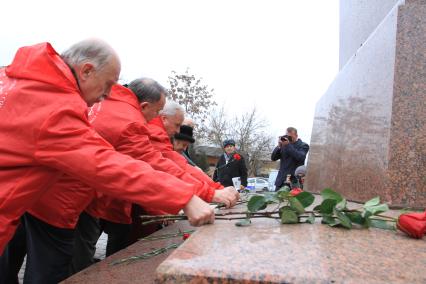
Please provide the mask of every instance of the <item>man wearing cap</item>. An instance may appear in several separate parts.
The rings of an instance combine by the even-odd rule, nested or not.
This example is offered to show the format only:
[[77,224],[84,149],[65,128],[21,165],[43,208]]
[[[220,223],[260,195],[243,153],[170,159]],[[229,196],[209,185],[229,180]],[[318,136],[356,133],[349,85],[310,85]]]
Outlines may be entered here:
[[247,185],[247,169],[244,158],[236,152],[235,141],[232,139],[228,139],[223,142],[224,153],[219,159],[213,176],[213,180],[219,182],[224,186],[229,186],[233,185],[232,179],[236,177],[240,177],[241,181],[241,189],[244,189]]

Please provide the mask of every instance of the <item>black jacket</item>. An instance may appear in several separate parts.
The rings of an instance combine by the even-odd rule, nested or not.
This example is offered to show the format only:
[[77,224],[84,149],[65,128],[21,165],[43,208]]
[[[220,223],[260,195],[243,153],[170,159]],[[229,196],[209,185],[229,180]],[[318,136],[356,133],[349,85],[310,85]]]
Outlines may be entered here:
[[233,186],[232,178],[237,177],[241,177],[241,185],[247,187],[247,169],[244,158],[238,154],[241,158],[238,160],[233,157],[237,153],[233,153],[227,164],[224,155],[219,158],[214,174],[213,179],[215,182],[219,182],[224,186]]
[[305,159],[307,154],[309,150],[309,144],[305,143],[299,138],[294,144],[289,144],[283,148],[277,147],[274,149],[271,155],[271,160],[274,161],[280,159],[280,168],[274,185],[278,188],[282,186],[288,174],[291,174],[293,177],[295,171],[298,166],[304,165]]

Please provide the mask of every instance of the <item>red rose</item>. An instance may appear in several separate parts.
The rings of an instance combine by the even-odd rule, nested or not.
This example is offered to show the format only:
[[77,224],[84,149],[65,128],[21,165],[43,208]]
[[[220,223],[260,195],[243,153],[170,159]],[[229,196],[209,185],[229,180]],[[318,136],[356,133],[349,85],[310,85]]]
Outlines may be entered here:
[[240,155],[236,153],[237,154],[234,154],[233,158],[236,160],[240,160],[241,158],[241,156]]
[[191,234],[187,233],[184,233],[183,236],[183,240],[185,240],[189,238]]
[[397,224],[397,228],[402,231],[409,235],[410,237],[419,239],[423,237],[424,234],[425,236],[426,230],[426,211],[423,213],[411,213],[401,214],[398,219]]
[[295,196],[296,196],[302,192],[303,192],[303,190],[299,188],[295,188],[290,191],[290,195]]

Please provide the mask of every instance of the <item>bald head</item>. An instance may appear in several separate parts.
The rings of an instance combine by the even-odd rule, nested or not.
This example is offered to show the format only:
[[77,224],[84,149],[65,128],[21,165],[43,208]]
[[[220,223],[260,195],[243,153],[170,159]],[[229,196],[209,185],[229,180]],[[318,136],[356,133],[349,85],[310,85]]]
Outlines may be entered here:
[[113,84],[115,84],[118,80],[121,68],[121,64],[117,54],[111,46],[102,40],[98,39],[87,39],[75,44],[61,54],[62,59],[65,61],[72,70],[79,86],[82,98],[90,105],[101,99],[102,97],[106,97],[109,93]]
[[107,43],[101,39],[91,38],[79,42],[73,45],[61,54],[61,58],[69,65],[73,67],[82,64],[86,62],[91,62],[96,68],[101,69],[106,65],[112,60],[116,60],[120,63],[118,56],[111,46]]

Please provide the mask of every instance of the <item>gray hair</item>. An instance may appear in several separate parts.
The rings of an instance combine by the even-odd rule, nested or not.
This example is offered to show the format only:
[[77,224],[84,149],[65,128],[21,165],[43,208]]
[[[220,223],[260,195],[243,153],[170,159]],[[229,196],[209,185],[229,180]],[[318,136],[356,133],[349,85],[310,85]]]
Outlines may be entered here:
[[101,40],[97,39],[86,39],[75,44],[61,54],[61,58],[69,65],[72,67],[88,62],[94,63],[95,68],[101,69],[107,64],[111,57],[116,56],[118,57],[112,47],[105,42]]
[[176,115],[178,111],[182,112],[184,115],[185,111],[184,108],[176,102],[171,100],[167,100],[163,110],[160,111],[160,115],[167,116],[172,116]]
[[128,88],[131,89],[138,99],[139,103],[145,102],[154,103],[158,102],[161,98],[162,95],[166,95],[167,91],[164,87],[154,80],[149,78],[139,78],[141,79],[136,79],[129,83]]

